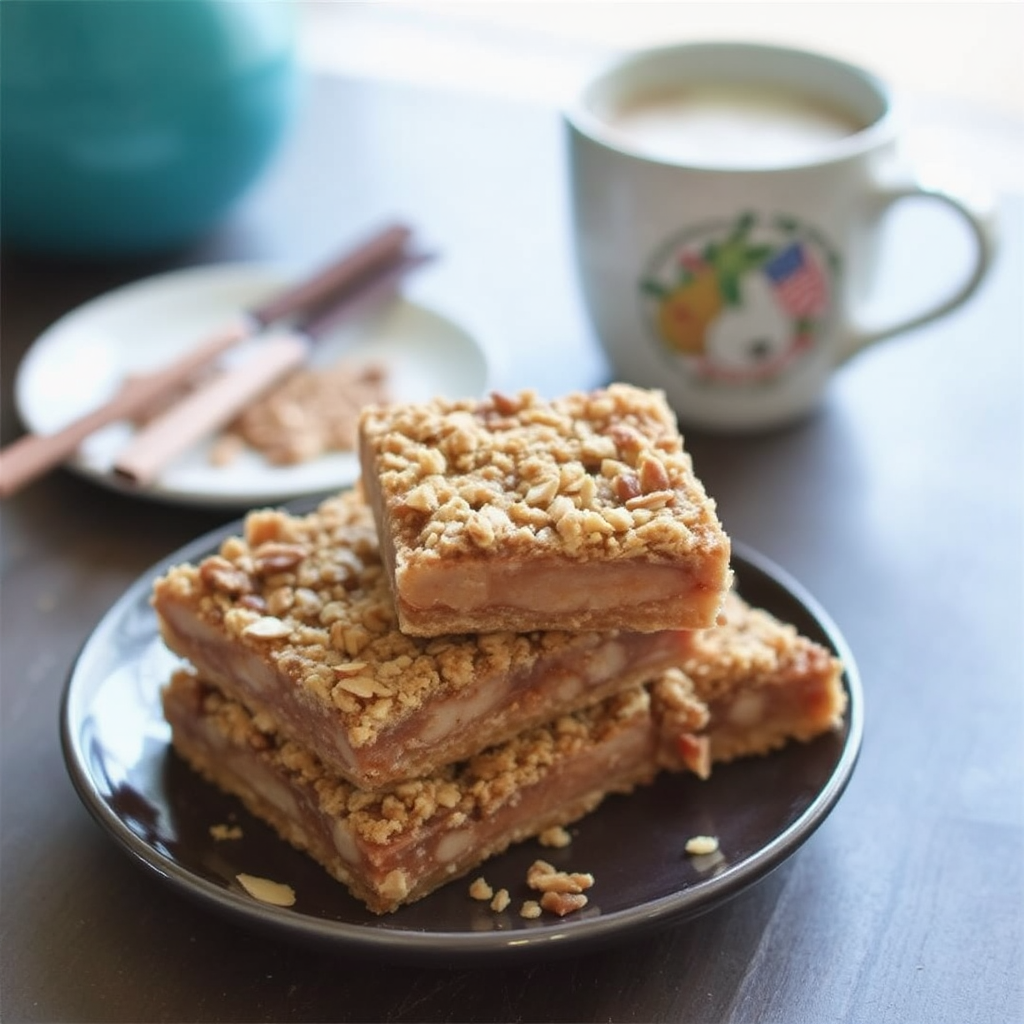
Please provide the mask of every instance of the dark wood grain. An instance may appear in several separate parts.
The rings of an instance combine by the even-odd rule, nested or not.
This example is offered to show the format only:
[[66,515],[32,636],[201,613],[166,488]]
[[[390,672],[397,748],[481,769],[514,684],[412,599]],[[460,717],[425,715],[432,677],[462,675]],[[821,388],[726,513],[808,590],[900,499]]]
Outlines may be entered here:
[[[832,614],[857,656],[865,688],[866,728],[861,763],[834,813],[794,858],[742,896],[696,920],[594,955],[511,969],[407,969],[356,962],[243,929],[178,896],[129,861],[93,823],[71,790],[58,747],[58,703],[74,655],[104,611],[149,564],[235,514],[183,509],[128,499],[60,470],[2,506],[0,614],[0,928],[0,1017],[5,1021],[547,1021],[1014,1022],[1024,1019],[1024,733],[1022,489],[1023,199],[1003,201],[1003,248],[992,276],[971,304],[946,320],[865,354],[840,373],[821,413],[798,427],[748,440],[689,435],[688,446],[730,532],[790,570]],[[550,109],[421,89],[335,80],[311,82],[301,122],[272,172],[217,233],[187,251],[143,264],[69,266],[3,253],[1,442],[18,436],[11,391],[17,363],[37,334],[60,314],[110,287],[171,266],[239,258],[280,259],[310,268],[339,245],[395,218],[411,223],[443,258],[417,281],[413,292],[465,321],[502,355],[495,382],[553,392],[600,382],[606,370],[584,320],[571,268],[560,125]],[[913,273],[932,276],[944,257],[940,242],[918,238]]]

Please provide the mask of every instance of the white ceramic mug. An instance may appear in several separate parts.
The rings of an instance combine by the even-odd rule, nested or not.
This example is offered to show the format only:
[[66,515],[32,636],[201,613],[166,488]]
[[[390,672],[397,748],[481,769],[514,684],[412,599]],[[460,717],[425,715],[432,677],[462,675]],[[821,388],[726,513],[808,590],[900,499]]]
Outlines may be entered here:
[[[683,424],[720,431],[758,430],[794,421],[818,407],[833,369],[869,344],[946,314],[969,298],[989,268],[994,244],[989,214],[942,190],[922,185],[896,158],[897,131],[888,88],[872,74],[827,56],[768,45],[733,43],[694,43],[638,52],[596,76],[566,113],[576,261],[586,305],[617,378],[666,391]],[[856,296],[870,293],[883,215],[894,202],[915,195],[941,201],[965,219],[975,243],[973,267],[961,284],[928,309],[873,331],[859,327]]]

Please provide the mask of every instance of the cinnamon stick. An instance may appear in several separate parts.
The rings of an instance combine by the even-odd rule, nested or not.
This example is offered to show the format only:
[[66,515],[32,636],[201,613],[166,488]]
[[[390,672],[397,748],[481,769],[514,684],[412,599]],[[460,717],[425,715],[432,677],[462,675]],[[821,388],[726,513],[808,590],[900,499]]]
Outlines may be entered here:
[[366,312],[392,296],[404,276],[432,258],[432,254],[407,254],[371,273],[364,270],[357,281],[337,298],[303,318],[292,333],[260,340],[245,360],[221,371],[138,431],[116,458],[112,471],[119,477],[140,487],[152,483],[167,466],[194,444],[231,421],[243,409],[305,360],[311,344],[335,327],[340,321]]
[[167,366],[151,373],[127,379],[112,399],[58,431],[47,435],[27,434],[0,451],[0,499],[8,497],[73,455],[81,443],[94,432],[112,422],[135,418],[187,382],[200,370],[230,348],[280,319],[312,309],[351,287],[353,282],[376,269],[382,269],[399,258],[412,232],[404,225],[389,225],[309,277],[248,312],[232,318],[223,328]]

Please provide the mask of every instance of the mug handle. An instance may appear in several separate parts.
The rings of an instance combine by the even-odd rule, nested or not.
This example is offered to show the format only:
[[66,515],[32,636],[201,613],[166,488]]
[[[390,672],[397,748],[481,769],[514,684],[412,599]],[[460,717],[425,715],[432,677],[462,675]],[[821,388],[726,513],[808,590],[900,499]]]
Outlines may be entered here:
[[871,344],[942,317],[965,302],[977,289],[989,270],[996,250],[996,234],[994,205],[991,200],[954,193],[950,188],[929,185],[918,179],[904,177],[900,180],[888,181],[880,180],[872,199],[881,211],[906,198],[927,198],[943,204],[960,216],[969,228],[975,244],[975,257],[973,267],[959,287],[930,308],[887,325],[871,330],[855,329],[848,331],[844,350],[840,361],[844,361]]

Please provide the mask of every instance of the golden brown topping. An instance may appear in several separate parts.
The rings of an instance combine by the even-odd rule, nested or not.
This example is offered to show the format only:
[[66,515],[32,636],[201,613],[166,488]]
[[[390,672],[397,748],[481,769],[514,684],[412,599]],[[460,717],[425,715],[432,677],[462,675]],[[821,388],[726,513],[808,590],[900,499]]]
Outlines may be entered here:
[[411,891],[408,877],[402,869],[395,869],[389,873],[379,887],[379,893],[382,898],[392,903],[398,903],[405,899]]
[[526,390],[513,397],[495,394],[484,400],[444,400],[364,410],[360,428],[372,461],[363,471],[375,475],[396,532],[396,546],[411,559],[431,560],[496,549],[535,557],[547,550],[574,558],[671,558],[700,549],[720,547],[725,542],[709,498],[694,474],[672,413],[661,393],[618,384],[590,393],[574,393],[549,402]]

